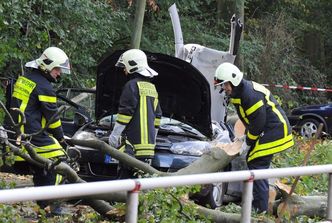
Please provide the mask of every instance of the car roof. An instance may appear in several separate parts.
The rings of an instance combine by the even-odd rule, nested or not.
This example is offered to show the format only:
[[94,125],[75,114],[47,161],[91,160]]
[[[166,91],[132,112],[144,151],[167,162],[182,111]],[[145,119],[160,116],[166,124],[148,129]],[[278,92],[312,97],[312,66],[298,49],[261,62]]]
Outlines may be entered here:
[[[154,77],[152,81],[155,85],[159,95],[159,99],[162,110],[163,116],[178,120],[195,128],[207,137],[212,137],[211,116],[211,104],[210,85],[202,73],[193,66],[187,62],[169,55],[158,53],[153,53],[145,51],[147,55],[149,66],[153,69],[158,72],[158,76]],[[114,67],[120,55],[126,50],[117,50],[105,56],[97,67],[96,117],[96,120],[100,120],[104,116],[118,113],[119,99],[124,85],[129,79],[124,74],[123,68]]]

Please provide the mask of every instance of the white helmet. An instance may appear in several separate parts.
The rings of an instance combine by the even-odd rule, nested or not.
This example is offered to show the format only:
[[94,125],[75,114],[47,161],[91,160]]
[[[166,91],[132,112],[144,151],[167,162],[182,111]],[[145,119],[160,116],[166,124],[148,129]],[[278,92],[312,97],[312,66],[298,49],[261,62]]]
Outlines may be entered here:
[[216,70],[215,75],[215,80],[217,80],[217,82],[215,85],[215,86],[220,85],[226,82],[231,82],[234,86],[238,86],[242,80],[243,78],[243,73],[234,65],[230,63],[226,62],[221,64],[220,64]]
[[53,68],[57,67],[61,68],[61,72],[63,73],[70,74],[70,66],[69,59],[65,52],[62,50],[56,47],[50,47],[46,49],[45,50],[41,56],[35,61],[38,66],[38,68],[44,71],[50,72]]
[[149,67],[147,62],[147,58],[146,54],[142,51],[138,49],[131,49],[126,51],[119,57],[119,58],[115,66],[120,67],[125,67],[125,68],[129,74],[136,72],[146,77],[153,77],[158,75],[158,73]]

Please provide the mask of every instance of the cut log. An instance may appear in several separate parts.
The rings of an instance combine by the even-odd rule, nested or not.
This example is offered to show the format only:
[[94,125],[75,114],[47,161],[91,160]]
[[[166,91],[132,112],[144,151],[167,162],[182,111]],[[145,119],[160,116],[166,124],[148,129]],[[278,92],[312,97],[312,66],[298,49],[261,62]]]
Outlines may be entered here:
[[285,210],[281,217],[280,218],[292,219],[298,216],[304,215],[311,218],[314,217],[326,218],[327,204],[327,197],[323,196],[305,196],[291,195],[293,196],[286,198],[286,203],[282,202],[278,205],[278,217],[280,214],[280,210],[283,204],[285,205]]
[[[241,221],[241,215],[239,214],[231,213],[227,213],[216,210],[209,209],[201,206],[198,206],[197,211],[202,214],[206,216],[214,222],[217,223],[225,223],[223,222],[232,223],[240,223]],[[262,219],[255,218],[251,218],[250,222],[257,222],[272,223],[275,222],[266,218]]]

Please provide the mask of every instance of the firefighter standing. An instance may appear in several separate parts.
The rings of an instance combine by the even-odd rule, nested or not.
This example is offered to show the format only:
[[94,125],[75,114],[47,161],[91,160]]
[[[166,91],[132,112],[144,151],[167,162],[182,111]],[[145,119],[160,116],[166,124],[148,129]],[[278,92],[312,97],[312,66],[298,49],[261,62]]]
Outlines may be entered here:
[[[289,122],[284,112],[269,90],[263,86],[255,82],[243,79],[243,73],[237,67],[230,63],[222,63],[217,69],[215,75],[215,86],[222,85],[223,89],[230,98],[230,102],[235,106],[238,116],[244,124],[246,128],[246,137],[241,149],[240,154],[247,153],[247,165],[250,170],[257,169],[268,169],[272,160],[273,154],[283,151],[293,146],[294,143]],[[268,206],[269,188],[268,179],[254,181],[253,194],[254,199],[252,205],[258,212],[268,211]]]
[[[154,155],[154,151],[156,142],[156,136],[160,124],[161,114],[161,110],[158,98],[158,94],[154,84],[150,82],[153,77],[158,75],[158,73],[149,67],[147,61],[147,57],[143,51],[136,49],[131,49],[122,54],[115,66],[124,68],[125,75],[129,75],[130,80],[125,84],[120,98],[116,123],[109,138],[109,144],[114,147],[145,162],[150,163]],[[120,164],[119,178],[127,178],[132,176],[130,169],[123,164]]]
[[[62,73],[70,73],[70,66],[68,57],[62,50],[56,47],[48,47],[38,59],[29,62],[25,64],[25,75],[19,76],[14,86],[11,102],[11,108],[18,108],[26,116],[26,123],[20,127],[21,133],[28,134],[35,133],[49,124],[47,129],[40,134],[32,136],[30,141],[33,145],[36,152],[41,156],[45,158],[54,159],[65,155],[64,147],[66,144],[61,123],[59,116],[55,116],[58,110],[56,95],[51,82],[56,82],[60,77]],[[43,168],[30,165],[33,173],[33,181],[36,186],[53,185],[58,184],[61,180],[61,176],[54,173],[54,171],[47,171]],[[18,113],[12,111],[11,114],[15,122],[21,122],[21,118]],[[45,201],[40,201],[36,203],[42,208],[46,207],[49,203]],[[8,128],[12,128],[9,124],[8,116],[6,122]],[[23,161],[22,157],[16,157],[16,161]],[[11,138],[16,140],[16,136],[12,135]],[[17,141],[17,146],[23,146]],[[48,122],[52,119],[51,123]]]

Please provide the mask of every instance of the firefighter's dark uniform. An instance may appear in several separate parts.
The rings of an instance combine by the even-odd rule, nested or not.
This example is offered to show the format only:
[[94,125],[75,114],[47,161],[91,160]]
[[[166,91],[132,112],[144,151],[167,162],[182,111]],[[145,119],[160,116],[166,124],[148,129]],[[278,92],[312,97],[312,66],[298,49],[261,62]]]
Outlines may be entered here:
[[[154,84],[150,82],[151,78],[145,77],[136,73],[130,74],[131,79],[124,86],[120,99],[117,120],[117,122],[126,126],[122,133],[123,144],[120,146],[120,150],[124,151],[129,154],[134,156],[140,160],[144,160],[153,158],[155,152],[156,136],[156,132],[160,125],[161,115],[161,110],[156,89]],[[127,178],[130,173],[122,173],[127,171],[122,171],[120,178]],[[124,169],[126,167],[123,166],[120,168]]]
[[[21,126],[21,132],[27,134],[35,133],[46,126],[48,122],[56,113],[58,109],[56,104],[57,100],[55,92],[52,85],[44,73],[37,69],[29,68],[24,76],[20,76],[17,80],[14,86],[11,102],[11,108],[19,108],[21,112],[23,112],[26,118],[26,124]],[[59,116],[53,118],[53,121],[49,125],[46,131],[32,137],[30,141],[36,147],[35,150],[41,157],[50,158],[59,157],[65,155],[65,153],[58,140],[62,140],[64,137],[61,122]],[[61,176],[53,173],[45,173],[44,169],[30,165],[33,172],[33,180],[35,185],[38,186],[57,184],[61,181]],[[15,122],[20,122],[21,118],[17,112],[11,112]],[[15,161],[23,161],[23,158],[17,156]],[[9,124],[8,117],[5,123]],[[16,139],[12,134],[11,138]],[[23,144],[22,147],[24,151]]]
[[[246,142],[250,147],[247,156],[248,169],[265,169],[269,168],[273,154],[277,153],[292,147],[294,143],[290,125],[285,113],[272,95],[270,91],[263,86],[257,83],[243,79],[239,86],[235,87],[231,95],[231,102],[235,107],[239,117],[246,127]],[[255,180],[253,196],[254,196],[253,207],[259,211],[266,211],[268,208],[268,191],[269,189],[268,180]]]

